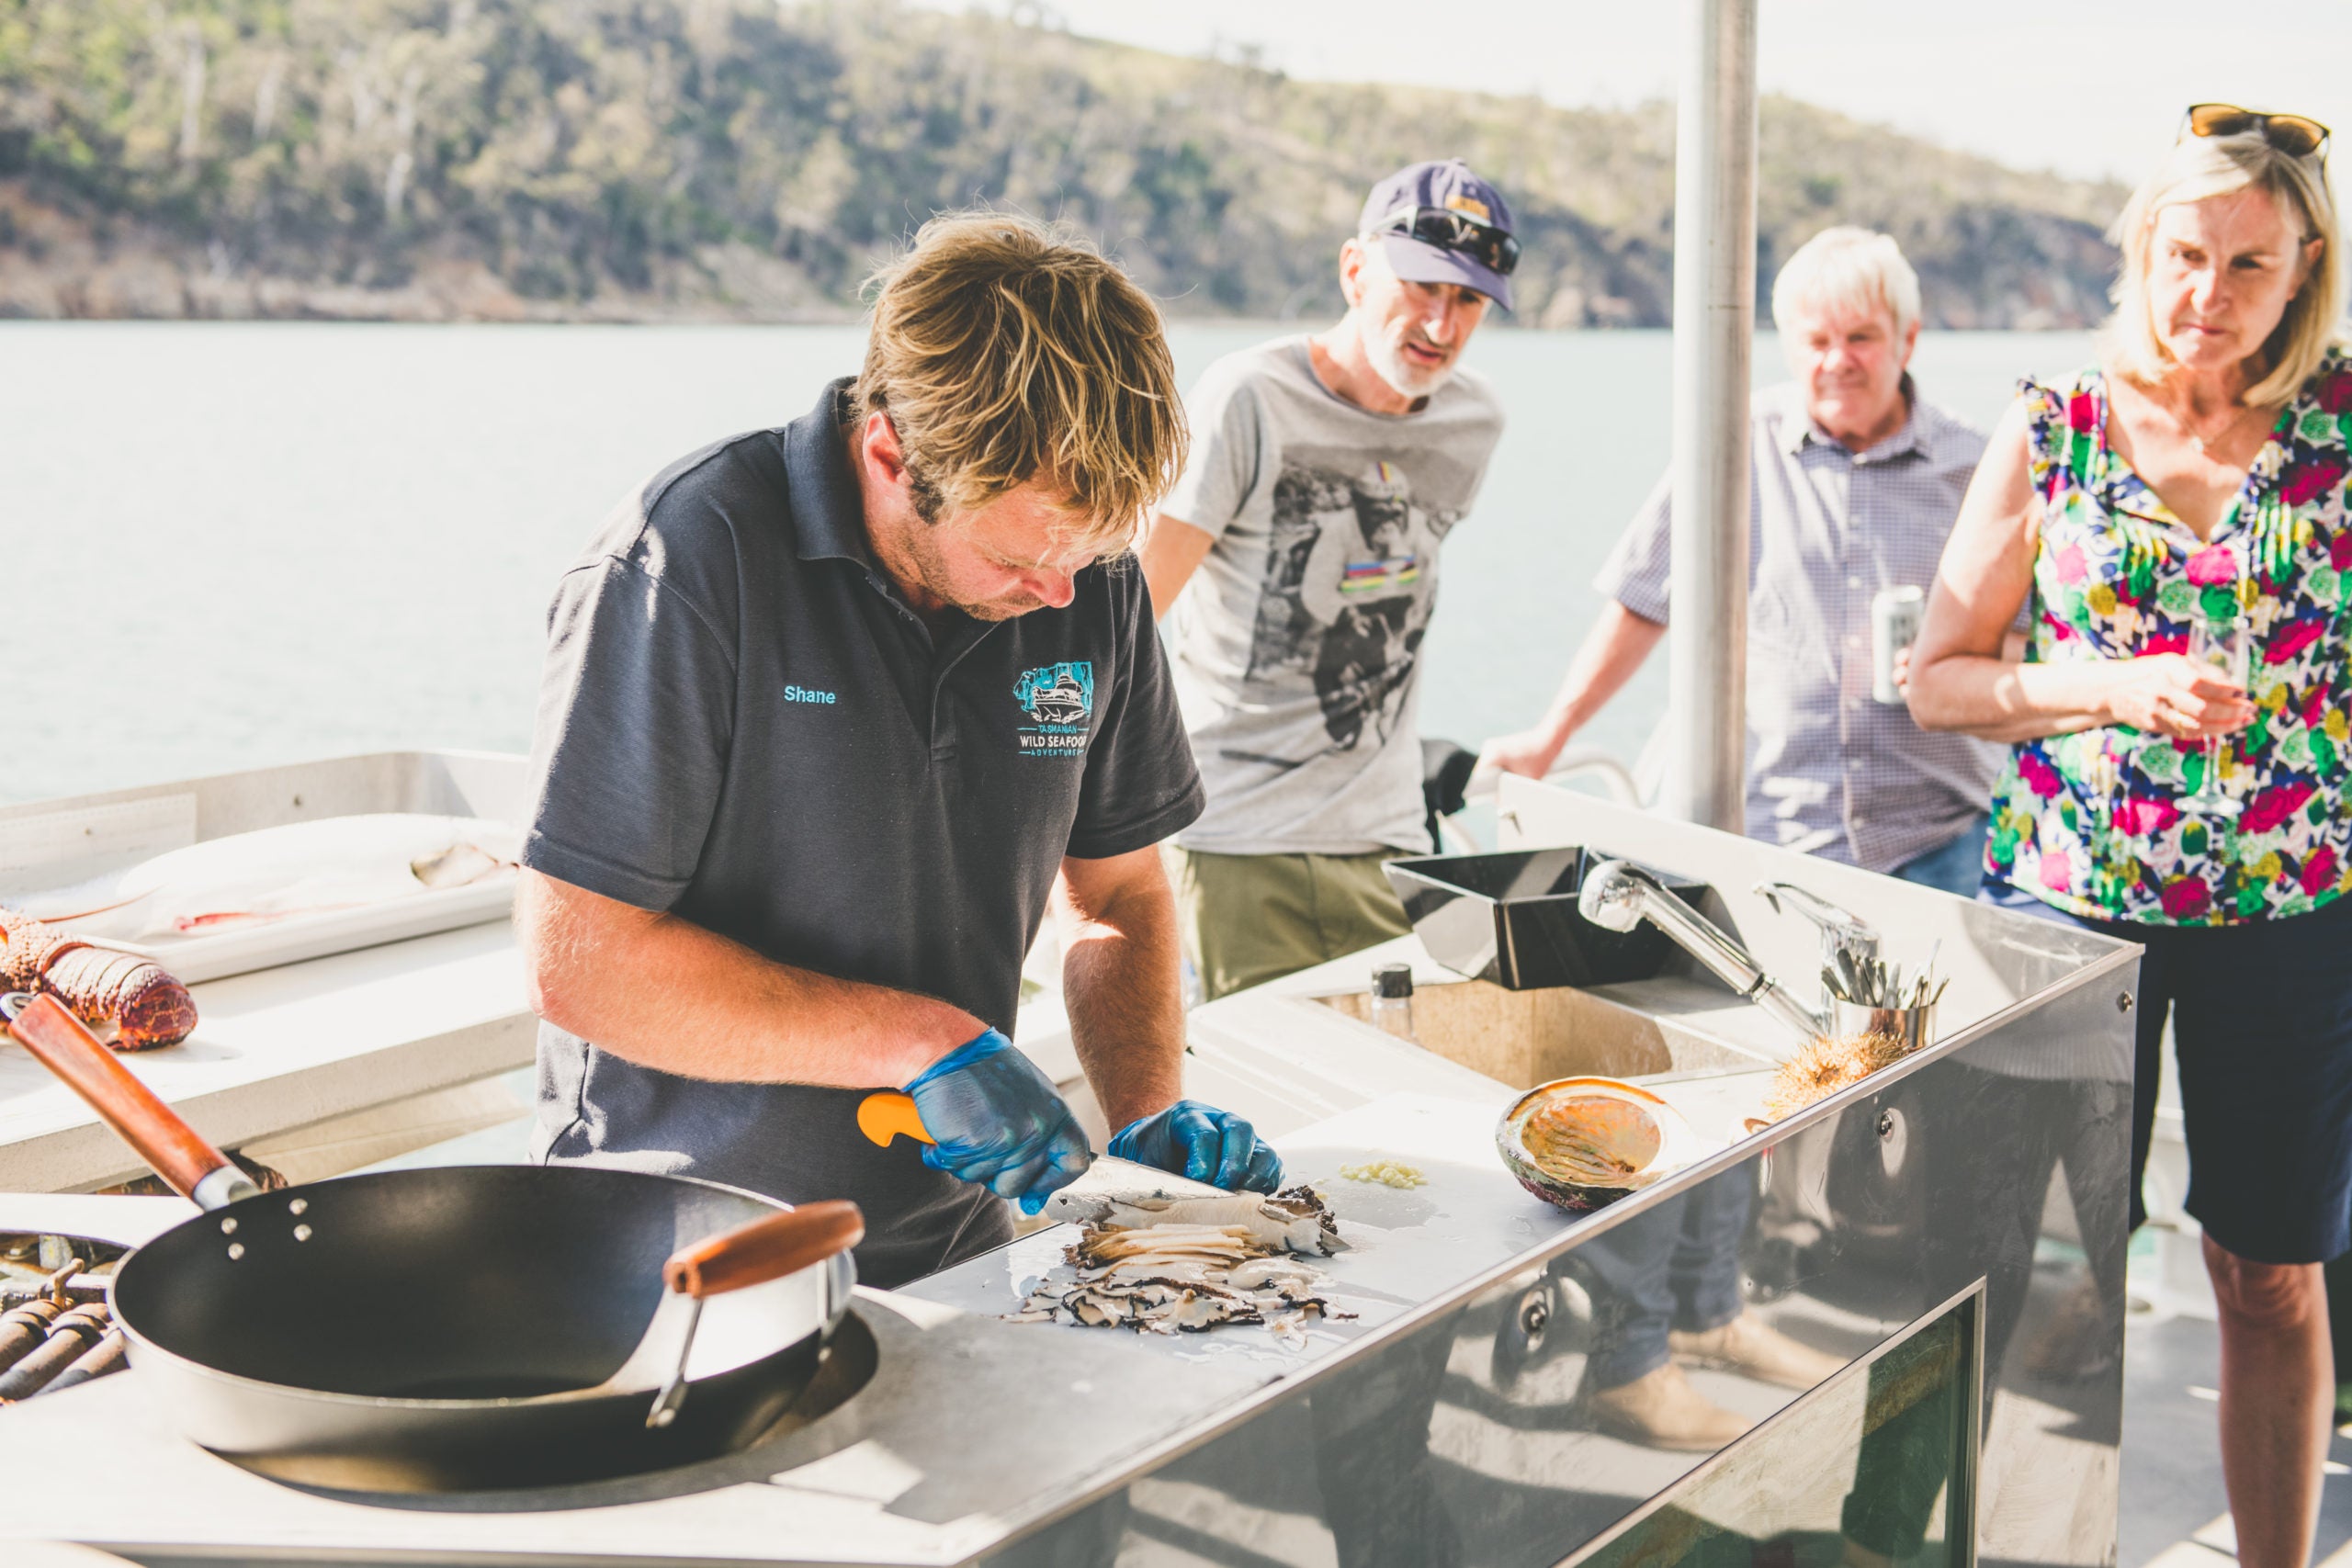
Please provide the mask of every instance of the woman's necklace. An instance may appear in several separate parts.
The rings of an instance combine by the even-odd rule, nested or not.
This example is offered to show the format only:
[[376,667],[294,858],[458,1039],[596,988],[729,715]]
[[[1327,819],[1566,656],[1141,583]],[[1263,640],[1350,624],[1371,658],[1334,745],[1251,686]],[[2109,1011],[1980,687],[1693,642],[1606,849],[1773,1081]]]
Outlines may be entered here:
[[2194,449],[2201,456],[2211,456],[2211,448],[2223,445],[2245,423],[2247,415],[2263,412],[2258,405],[2239,405],[2220,427],[2207,434],[2199,434],[2185,413],[2175,413],[2176,421]]

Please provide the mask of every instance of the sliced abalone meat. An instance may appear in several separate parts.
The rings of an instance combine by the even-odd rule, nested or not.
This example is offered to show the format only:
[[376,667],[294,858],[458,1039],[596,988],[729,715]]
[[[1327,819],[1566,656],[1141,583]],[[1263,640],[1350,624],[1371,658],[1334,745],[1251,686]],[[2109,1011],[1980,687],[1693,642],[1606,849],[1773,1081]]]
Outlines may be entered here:
[[1680,1113],[1652,1091],[1617,1079],[1581,1076],[1536,1086],[1511,1105],[1497,1128],[1497,1144],[1507,1168],[1527,1190],[1565,1210],[1584,1212],[1602,1207],[1690,1163],[1702,1153],[1698,1139]]

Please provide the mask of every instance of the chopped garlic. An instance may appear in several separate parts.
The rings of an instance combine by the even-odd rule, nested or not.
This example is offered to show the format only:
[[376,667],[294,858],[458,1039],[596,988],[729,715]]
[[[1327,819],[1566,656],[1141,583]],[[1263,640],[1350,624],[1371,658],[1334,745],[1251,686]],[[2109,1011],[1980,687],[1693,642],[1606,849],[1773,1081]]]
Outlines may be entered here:
[[1412,1189],[1427,1184],[1427,1177],[1418,1168],[1394,1160],[1381,1160],[1361,1165],[1341,1167],[1339,1173],[1341,1178],[1360,1182],[1379,1184],[1397,1189]]

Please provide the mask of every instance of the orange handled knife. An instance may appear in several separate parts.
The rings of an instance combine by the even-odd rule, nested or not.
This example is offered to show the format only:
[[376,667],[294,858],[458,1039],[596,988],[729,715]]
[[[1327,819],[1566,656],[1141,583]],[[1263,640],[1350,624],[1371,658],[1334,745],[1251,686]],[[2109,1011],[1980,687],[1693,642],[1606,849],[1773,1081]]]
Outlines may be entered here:
[[937,1144],[923,1123],[912,1096],[901,1091],[885,1090],[870,1094],[859,1106],[855,1116],[860,1132],[877,1146],[887,1146],[900,1133],[924,1144]]
[[[1205,1197],[1227,1195],[1224,1189],[1105,1154],[1093,1156],[1091,1170],[1074,1186],[1089,1195]],[[902,1091],[886,1090],[870,1093],[858,1106],[856,1120],[860,1132],[877,1146],[888,1146],[899,1134],[933,1145],[938,1142],[923,1124],[913,1097]]]

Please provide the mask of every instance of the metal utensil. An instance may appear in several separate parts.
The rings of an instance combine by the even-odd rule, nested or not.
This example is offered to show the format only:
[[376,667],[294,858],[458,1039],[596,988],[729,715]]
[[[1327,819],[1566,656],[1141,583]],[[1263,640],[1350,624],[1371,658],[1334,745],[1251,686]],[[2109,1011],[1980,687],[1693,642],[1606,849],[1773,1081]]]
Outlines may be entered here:
[[[1879,950],[1881,937],[1875,929],[1857,916],[1803,887],[1786,882],[1768,881],[1757,883],[1752,890],[1778,915],[1785,900],[1789,911],[1817,927],[1823,963],[1849,967],[1853,959],[1874,956]],[[1826,1013],[1832,990],[1826,983],[1819,1010]]]
[[1914,1007],[1872,1006],[1841,1003],[1834,1005],[1829,1023],[1832,1036],[1838,1039],[1850,1039],[1871,1033],[1901,1041],[1905,1055],[1932,1042],[1934,1010],[1932,1002]]

